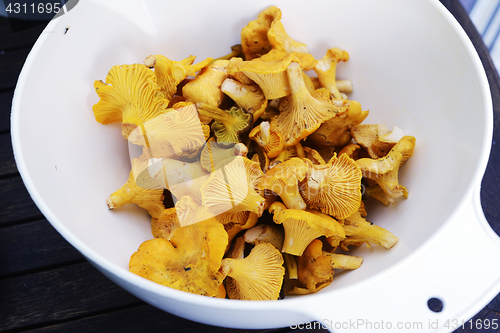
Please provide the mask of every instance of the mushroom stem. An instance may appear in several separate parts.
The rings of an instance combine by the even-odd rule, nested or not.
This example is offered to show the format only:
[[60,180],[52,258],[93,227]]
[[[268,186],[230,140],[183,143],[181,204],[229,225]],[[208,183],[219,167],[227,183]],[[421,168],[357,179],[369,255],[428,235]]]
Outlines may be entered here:
[[270,123],[268,122],[263,122],[260,124],[261,136],[262,143],[264,146],[269,144],[270,136],[271,135],[270,130]]
[[282,253],[283,257],[286,267],[288,275],[288,278],[294,280],[298,279],[298,268],[297,263],[294,256],[290,254],[286,253]]
[[344,229],[347,237],[358,239],[361,241],[366,241],[370,243],[377,244],[387,249],[392,248],[397,242],[399,238],[387,230],[379,226],[371,224],[372,223],[366,221],[356,220],[355,224],[344,224]]
[[306,157],[303,147],[299,141],[295,146],[296,151],[297,155],[297,157],[301,158],[305,158]]
[[347,255],[341,254],[331,253],[324,251],[323,250],[323,255],[327,256],[331,258],[332,266],[335,269],[356,269],[360,267],[363,261],[363,258],[358,256]]
[[286,207],[290,209],[295,209],[306,210],[307,205],[301,196],[299,189],[298,184],[291,184],[287,185],[281,190],[279,195]]
[[[289,79],[290,88],[291,92],[292,95],[296,95],[301,94],[308,90],[304,80],[300,79],[296,80],[296,79],[291,80]],[[302,70],[299,64],[295,62],[291,62],[287,69],[287,73],[289,77],[292,76],[300,76],[302,79]]]
[[340,92],[349,93],[353,91],[353,85],[351,81],[349,80],[335,80],[336,86],[339,91]]

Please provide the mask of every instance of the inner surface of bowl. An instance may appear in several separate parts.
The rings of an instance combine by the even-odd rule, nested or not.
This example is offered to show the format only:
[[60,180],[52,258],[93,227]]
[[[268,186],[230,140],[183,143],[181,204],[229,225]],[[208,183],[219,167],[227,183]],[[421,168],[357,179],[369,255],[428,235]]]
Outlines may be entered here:
[[478,76],[477,61],[434,1],[353,1],[347,0],[305,2],[256,0],[243,2],[230,1],[190,2],[123,2],[113,1],[102,4],[95,1],[80,2],[77,7],[48,26],[30,55],[16,91],[13,124],[15,151],[21,173],[34,200],[56,229],[84,254],[110,273],[125,276],[130,256],[144,240],[152,238],[148,214],[133,205],[109,212],[105,199],[127,180],[130,169],[127,141],[121,136],[120,125],[101,125],[95,121],[91,107],[99,100],[93,88],[93,80],[104,80],[112,65],[140,63],[150,54],[162,54],[175,61],[195,54],[198,61],[227,54],[231,46],[240,43],[240,30],[268,6],[276,5],[283,11],[282,21],[289,35],[296,40],[307,44],[316,59],[322,58],[328,48],[338,47],[350,53],[350,61],[338,65],[337,77],[353,81],[354,91],[348,98],[358,101],[370,113],[364,123],[399,127],[416,138],[415,154],[400,171],[400,182],[409,189],[409,197],[387,207],[375,202],[368,205],[368,220],[389,230],[400,238],[398,244],[388,251],[375,247],[361,248],[355,253],[365,257],[362,267],[356,271],[338,275],[326,292],[367,279],[399,262],[428,241],[449,218],[470,188],[486,149],[484,145],[488,113],[484,95],[484,83]]

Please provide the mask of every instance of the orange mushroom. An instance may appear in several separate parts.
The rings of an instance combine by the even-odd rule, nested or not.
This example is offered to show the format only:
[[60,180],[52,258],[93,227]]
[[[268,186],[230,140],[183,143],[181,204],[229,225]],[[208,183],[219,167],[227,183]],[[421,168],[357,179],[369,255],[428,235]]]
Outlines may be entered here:
[[300,192],[308,207],[317,209],[331,216],[342,219],[354,213],[359,207],[361,200],[361,185],[362,173],[356,162],[344,154],[339,157],[334,155],[327,164],[322,164],[318,165],[312,164],[309,160],[305,160],[308,164],[309,168],[306,176],[300,187]]
[[219,270],[228,240],[224,227],[213,218],[205,221],[179,228],[174,233],[170,240],[163,238],[156,238],[143,242],[135,253],[130,258],[129,267],[131,272],[157,283],[176,289],[205,296],[214,296],[218,294],[220,285],[225,277]]

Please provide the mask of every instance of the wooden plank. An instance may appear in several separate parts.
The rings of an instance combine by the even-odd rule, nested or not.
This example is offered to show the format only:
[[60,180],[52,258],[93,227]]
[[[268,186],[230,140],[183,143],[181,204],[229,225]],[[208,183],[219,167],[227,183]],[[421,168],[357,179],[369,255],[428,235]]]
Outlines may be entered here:
[[0,179],[8,175],[14,175],[18,173],[13,153],[10,133],[4,133],[0,135]]
[[47,220],[41,220],[32,222],[0,228],[0,279],[4,278],[13,274],[20,275],[28,272],[58,265],[85,261],[84,257],[59,234],[50,224]]
[[43,216],[32,200],[24,185],[20,176],[13,177],[0,179],[0,226],[8,224],[12,224],[17,221],[35,220],[43,218]]
[[9,90],[0,91],[0,133],[7,132],[10,128],[10,119],[11,107],[14,90],[12,89],[7,89]]
[[488,309],[500,313],[500,294],[496,296],[487,306]]
[[112,308],[127,306],[138,305],[142,302],[113,283],[87,262],[8,279],[0,280],[0,293],[1,297],[0,308],[1,317],[0,324],[0,331],[16,329],[71,319],[88,315]]
[[464,326],[473,327],[469,333],[500,332],[500,313],[492,311],[489,311],[484,317],[480,318],[474,318],[470,321],[466,322]]
[[0,89],[5,89],[14,88],[17,82],[17,80],[25,61],[27,56],[31,49],[31,47],[26,47],[24,48],[17,49],[10,51],[9,50],[0,52],[0,77],[2,78],[0,81]]
[[[149,305],[141,305],[136,307],[90,317],[82,319],[49,326],[28,331],[31,333],[48,333],[71,332],[89,332],[98,333],[119,332],[123,333],[150,332],[189,333],[201,332],[210,333],[280,333],[292,332],[289,328],[266,330],[232,329],[206,325],[190,321],[162,311]],[[324,330],[306,330],[310,333],[318,332],[325,333],[329,331]],[[304,330],[293,330],[293,332],[307,332]]]
[[8,19],[4,17],[0,17],[0,51],[29,46],[33,45],[44,28],[47,24],[42,22],[41,24],[31,28],[24,30],[16,32],[12,31],[10,23]]

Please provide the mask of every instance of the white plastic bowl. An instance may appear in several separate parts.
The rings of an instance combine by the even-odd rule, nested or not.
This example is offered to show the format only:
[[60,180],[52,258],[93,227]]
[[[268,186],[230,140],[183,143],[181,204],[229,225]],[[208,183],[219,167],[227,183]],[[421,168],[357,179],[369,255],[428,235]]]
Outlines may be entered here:
[[[380,322],[402,323],[420,322],[424,331],[434,331],[429,322],[439,321],[438,330],[446,331],[445,320],[468,320],[500,291],[500,268],[496,263],[500,254],[500,241],[483,216],[479,200],[480,182],[488,160],[492,136],[492,104],[486,76],[473,46],[457,22],[438,1],[361,0],[269,1],[104,1],[91,0],[80,2],[72,11],[51,22],[36,43],[20,75],[13,102],[12,119],[12,136],[16,161],[28,191],[44,215],[62,235],[105,275],[133,294],[159,308],[186,318],[208,324],[239,328],[270,328],[287,326],[317,320],[333,331],[351,331],[346,324],[353,321]],[[351,79],[355,87],[351,97],[371,112],[365,123],[379,123],[391,128],[396,125],[417,139],[415,154],[401,171],[400,180],[410,190],[409,198],[389,207],[374,205],[369,207],[369,220],[391,231],[401,239],[390,252],[374,247],[359,249],[358,254],[366,258],[359,270],[337,275],[329,287],[314,295],[287,298],[277,302],[255,302],[213,299],[163,287],[128,272],[128,259],[142,241],[151,238],[148,215],[132,206],[109,212],[105,199],[126,181],[130,169],[127,142],[121,137],[119,125],[100,126],[94,119],[91,106],[99,100],[93,89],[93,81],[105,78],[107,71],[115,64],[140,63],[150,54],[162,54],[176,61],[195,54],[199,60],[228,53],[230,45],[239,43],[240,29],[270,5],[277,5],[283,12],[282,21],[291,37],[307,44],[315,57],[320,59],[330,47],[338,47],[349,51],[350,61],[338,65],[338,77]],[[445,307],[441,313],[430,312],[426,302],[433,297],[441,299]]]

